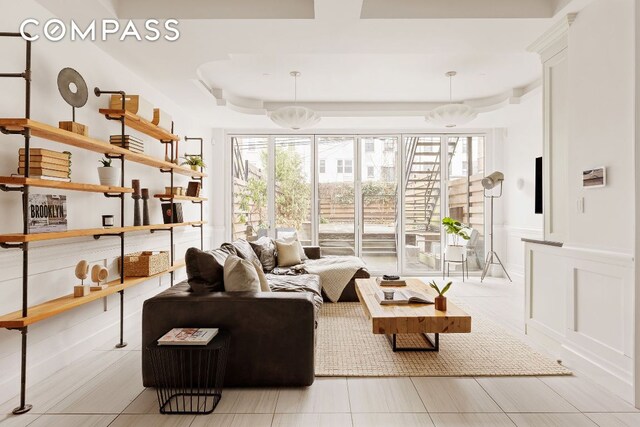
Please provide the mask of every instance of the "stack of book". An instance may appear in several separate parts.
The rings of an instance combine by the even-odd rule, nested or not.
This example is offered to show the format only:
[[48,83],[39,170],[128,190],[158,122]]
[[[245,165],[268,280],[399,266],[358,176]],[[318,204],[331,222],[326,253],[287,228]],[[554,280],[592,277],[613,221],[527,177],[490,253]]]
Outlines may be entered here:
[[[70,152],[60,152],[38,148],[30,149],[29,178],[56,180],[70,182],[71,167]],[[24,176],[25,174],[25,149],[19,149],[19,163],[18,174]]]
[[124,141],[122,135],[111,135],[110,140],[111,144],[118,146],[137,153],[144,153],[144,143],[141,139],[131,135],[124,135]]

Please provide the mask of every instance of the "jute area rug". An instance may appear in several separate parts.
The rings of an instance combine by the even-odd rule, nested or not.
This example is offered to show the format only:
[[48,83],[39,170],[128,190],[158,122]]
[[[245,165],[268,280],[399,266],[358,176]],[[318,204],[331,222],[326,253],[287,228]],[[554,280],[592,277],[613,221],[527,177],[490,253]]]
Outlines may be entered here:
[[[396,376],[527,376],[568,375],[572,373],[554,361],[540,354],[487,318],[473,316],[471,334],[440,334],[440,352],[393,352],[386,337],[382,335],[374,335],[371,331],[371,322],[366,316],[360,303],[325,303],[322,307],[319,320],[316,353],[316,376],[342,376],[350,377],[371,376],[375,377]],[[425,342],[418,335],[398,336],[399,346],[422,346]]]

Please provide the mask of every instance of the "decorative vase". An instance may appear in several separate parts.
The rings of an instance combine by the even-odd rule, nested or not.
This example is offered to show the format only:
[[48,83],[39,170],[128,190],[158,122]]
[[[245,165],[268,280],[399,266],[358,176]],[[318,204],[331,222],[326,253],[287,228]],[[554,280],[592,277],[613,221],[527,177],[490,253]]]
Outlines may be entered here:
[[442,296],[438,296],[434,298],[435,305],[435,309],[439,311],[446,311],[447,307],[447,298]]
[[149,194],[149,189],[144,188],[142,189],[143,211],[143,219],[142,221],[143,225],[150,225],[150,217],[148,201],[150,197]]
[[465,252],[465,246],[450,245],[446,247],[445,253],[445,257],[447,261],[462,261],[465,259],[463,259]]
[[110,186],[120,186],[120,169],[112,166],[106,167],[98,167],[99,180],[101,185]]

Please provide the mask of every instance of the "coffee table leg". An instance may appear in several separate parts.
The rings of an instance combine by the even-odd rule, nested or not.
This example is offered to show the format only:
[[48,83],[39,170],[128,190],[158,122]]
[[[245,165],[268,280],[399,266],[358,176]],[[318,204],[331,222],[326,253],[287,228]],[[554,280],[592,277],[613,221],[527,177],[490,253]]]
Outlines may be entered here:
[[439,352],[439,334],[437,333],[434,334],[434,339],[432,340],[425,332],[419,335],[421,335],[429,346],[427,347],[398,347],[396,334],[386,335],[389,341],[394,352],[413,351],[435,352]]

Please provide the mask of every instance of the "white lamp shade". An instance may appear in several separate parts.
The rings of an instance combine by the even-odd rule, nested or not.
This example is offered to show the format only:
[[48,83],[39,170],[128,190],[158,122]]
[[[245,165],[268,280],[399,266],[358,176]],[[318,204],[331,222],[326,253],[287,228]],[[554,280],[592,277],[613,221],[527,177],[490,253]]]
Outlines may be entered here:
[[321,118],[316,112],[308,108],[300,106],[284,106],[270,113],[271,120],[279,126],[295,130],[298,130],[310,127],[318,123]]
[[468,123],[477,117],[477,112],[471,107],[465,104],[453,103],[451,104],[447,104],[436,108],[428,112],[425,117],[426,121],[434,125],[442,127],[452,127],[461,126]]

